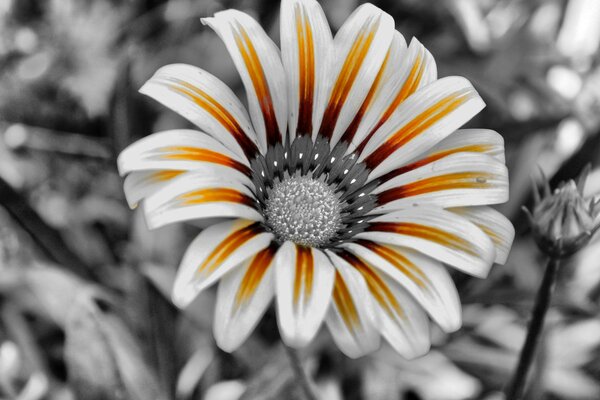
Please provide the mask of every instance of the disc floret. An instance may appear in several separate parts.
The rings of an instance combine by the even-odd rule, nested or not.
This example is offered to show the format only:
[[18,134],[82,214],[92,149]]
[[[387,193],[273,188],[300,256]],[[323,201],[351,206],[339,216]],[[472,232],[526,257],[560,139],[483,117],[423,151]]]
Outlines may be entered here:
[[286,177],[281,181],[277,181],[269,190],[265,208],[266,222],[282,242],[288,240],[302,245],[320,247],[330,241],[341,227],[341,208],[339,200],[333,189],[322,180],[313,178],[309,176]]

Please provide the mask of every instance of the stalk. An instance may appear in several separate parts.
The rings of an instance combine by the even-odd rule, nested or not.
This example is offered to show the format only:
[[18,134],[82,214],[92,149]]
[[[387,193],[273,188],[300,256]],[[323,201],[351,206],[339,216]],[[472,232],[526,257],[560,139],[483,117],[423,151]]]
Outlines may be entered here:
[[306,400],[318,400],[318,397],[313,389],[313,385],[310,378],[303,367],[299,356],[297,350],[294,349],[284,344],[283,345],[284,347],[294,373],[298,384],[301,388],[305,396]]
[[527,336],[520,355],[518,365],[508,387],[505,392],[507,400],[521,400],[525,392],[528,375],[535,357],[537,348],[540,341],[546,315],[551,301],[552,295],[555,285],[560,260],[555,257],[551,257],[548,261],[542,282],[536,296],[532,317],[528,327]]

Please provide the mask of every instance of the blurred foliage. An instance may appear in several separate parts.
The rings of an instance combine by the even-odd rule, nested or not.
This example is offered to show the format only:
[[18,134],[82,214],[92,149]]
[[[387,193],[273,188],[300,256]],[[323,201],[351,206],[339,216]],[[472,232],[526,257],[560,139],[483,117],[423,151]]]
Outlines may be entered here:
[[[197,65],[219,76],[243,98],[241,83],[220,39],[202,25],[198,19],[230,6],[252,13],[278,42],[278,1],[263,0],[0,0],[0,335],[0,393],[2,398],[25,400],[50,399],[205,399],[212,400],[301,398],[278,340],[274,314],[270,310],[248,342],[232,355],[217,350],[210,333],[215,291],[207,291],[185,312],[175,310],[167,299],[179,258],[199,226],[172,226],[149,232],[140,213],[127,210],[114,160],[121,149],[138,138],[161,129],[189,126],[183,119],[140,96],[136,90],[158,67],[175,61]],[[464,329],[448,336],[433,328],[434,348],[429,355],[408,363],[385,347],[371,356],[353,362],[340,354],[324,331],[306,351],[307,361],[324,399],[422,400],[501,399],[500,391],[510,375],[525,333],[526,321],[541,274],[539,253],[527,232],[520,206],[530,201],[531,178],[540,167],[554,182],[576,176],[585,164],[600,165],[600,3],[596,0],[382,0],[373,2],[392,14],[405,37],[417,36],[435,56],[441,76],[456,74],[470,78],[489,106],[470,125],[497,129],[505,138],[511,181],[511,200],[499,208],[514,221],[519,231],[510,259],[485,281],[455,274],[464,307]],[[582,253],[562,267],[559,288],[530,391],[530,399],[599,399],[600,395],[600,240],[596,240]],[[357,0],[329,0],[322,3],[335,31],[357,5]],[[591,194],[600,192],[600,171],[593,172],[589,184]]]

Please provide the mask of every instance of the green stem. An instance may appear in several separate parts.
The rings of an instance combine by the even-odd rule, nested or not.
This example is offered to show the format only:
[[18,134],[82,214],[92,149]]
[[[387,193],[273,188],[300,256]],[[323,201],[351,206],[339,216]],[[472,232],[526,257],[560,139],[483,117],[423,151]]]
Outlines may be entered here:
[[284,344],[284,347],[288,356],[293,371],[297,379],[297,383],[301,388],[305,396],[306,400],[318,400],[318,397],[314,391],[310,378],[303,367],[299,356],[297,350],[294,349]]
[[527,377],[533,363],[543,328],[546,314],[550,304],[560,262],[559,258],[550,258],[546,267],[544,276],[536,297],[531,320],[529,325],[526,339],[521,352],[518,364],[512,379],[506,391],[506,400],[521,400],[526,389]]

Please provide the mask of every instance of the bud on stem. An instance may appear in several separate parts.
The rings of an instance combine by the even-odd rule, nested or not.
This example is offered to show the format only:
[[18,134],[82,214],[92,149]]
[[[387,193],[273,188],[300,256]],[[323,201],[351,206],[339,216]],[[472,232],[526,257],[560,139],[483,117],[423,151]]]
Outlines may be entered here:
[[550,257],[565,258],[577,252],[587,244],[600,225],[598,218],[600,211],[600,200],[588,199],[583,198],[583,189],[589,170],[588,166],[579,178],[577,184],[572,180],[560,184],[552,194],[545,176],[541,194],[534,186],[534,204],[533,211],[523,208],[529,220],[536,242],[541,250]]

